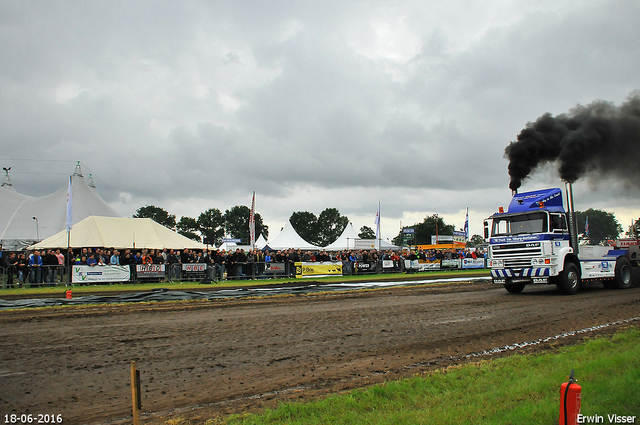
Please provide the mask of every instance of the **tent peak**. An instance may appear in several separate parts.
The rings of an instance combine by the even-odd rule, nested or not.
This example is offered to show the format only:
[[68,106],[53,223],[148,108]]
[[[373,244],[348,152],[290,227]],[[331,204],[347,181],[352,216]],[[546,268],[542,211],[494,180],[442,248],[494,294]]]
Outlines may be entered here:
[[4,172],[5,170],[5,175],[4,180],[2,184],[0,187],[5,187],[13,189],[13,186],[11,180],[9,176],[9,170],[11,170],[11,167],[3,167]]
[[88,186],[93,188],[96,189],[96,187],[94,183],[92,178],[92,174],[90,174],[87,182]]
[[83,177],[82,170],[81,171],[80,161],[78,161],[74,171],[73,176]]

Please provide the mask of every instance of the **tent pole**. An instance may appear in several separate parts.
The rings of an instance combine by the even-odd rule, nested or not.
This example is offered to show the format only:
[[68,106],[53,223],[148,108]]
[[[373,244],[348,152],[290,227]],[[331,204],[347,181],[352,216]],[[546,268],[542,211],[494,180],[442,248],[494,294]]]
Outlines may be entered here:
[[67,281],[67,285],[65,286],[70,286],[71,284],[71,276],[70,257],[71,253],[70,252],[70,231],[68,228],[67,232],[68,236],[67,241],[67,252],[65,258],[66,256]]

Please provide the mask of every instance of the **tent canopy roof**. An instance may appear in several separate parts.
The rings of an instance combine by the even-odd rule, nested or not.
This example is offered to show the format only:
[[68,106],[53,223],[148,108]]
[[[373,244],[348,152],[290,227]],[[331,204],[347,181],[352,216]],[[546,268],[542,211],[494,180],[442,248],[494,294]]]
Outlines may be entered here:
[[[0,240],[3,244],[4,249],[14,250],[21,249],[28,245],[53,235],[66,229],[67,207],[67,200],[69,184],[68,178],[62,187],[55,192],[44,196],[34,197],[18,193],[11,184],[4,184],[0,188]],[[90,216],[120,217],[120,215],[104,201],[95,188],[87,183],[84,178],[79,163],[71,179],[71,196],[72,223],[75,224]],[[9,178],[6,170],[5,183]]]
[[291,224],[288,219],[283,229],[278,236],[268,242],[267,245],[271,250],[282,250],[291,248],[309,250],[316,250],[321,248],[307,242],[301,237],[300,237]]
[[[159,224],[148,218],[132,218],[91,216],[74,225],[70,233],[70,241],[69,246],[73,248],[90,247],[104,247],[120,249],[182,249],[186,248],[193,249],[204,249],[204,245],[179,234]],[[67,231],[64,230],[30,247],[35,249],[67,248]]]

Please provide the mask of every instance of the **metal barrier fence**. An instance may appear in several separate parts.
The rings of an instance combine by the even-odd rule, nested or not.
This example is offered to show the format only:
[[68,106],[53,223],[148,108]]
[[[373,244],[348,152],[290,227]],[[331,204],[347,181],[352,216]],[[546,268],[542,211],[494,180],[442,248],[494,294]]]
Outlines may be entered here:
[[25,286],[28,287],[51,286],[55,286],[61,283],[66,283],[67,274],[67,270],[66,266],[56,265],[48,265],[46,266],[32,266],[0,267],[2,274],[2,288],[5,289],[11,287]]
[[[432,260],[382,260],[369,262],[363,261],[353,262],[349,261],[320,263],[268,262],[244,262],[231,265],[206,263],[176,264],[162,264],[123,266],[85,266],[73,265],[69,267],[58,265],[33,267],[33,266],[7,268],[0,266],[0,277],[3,289],[21,286],[26,287],[53,286],[71,284],[121,283],[128,282],[134,283],[196,281],[203,283],[215,282],[225,280],[236,280],[282,278],[307,277],[306,270],[321,269],[325,264],[333,265],[332,275],[360,275],[386,273],[411,273],[438,270],[467,269],[477,269],[486,268],[486,260],[482,258],[478,259],[464,259]],[[104,270],[117,268],[120,276],[110,281],[108,277],[92,278]],[[315,275],[321,276],[323,271],[319,271]]]

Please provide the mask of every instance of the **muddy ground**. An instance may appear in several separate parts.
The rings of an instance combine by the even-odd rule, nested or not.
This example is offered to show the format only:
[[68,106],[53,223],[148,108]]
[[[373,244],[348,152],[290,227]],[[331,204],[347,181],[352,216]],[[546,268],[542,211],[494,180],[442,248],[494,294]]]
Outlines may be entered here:
[[[573,296],[560,296],[554,286],[531,286],[518,296],[485,282],[477,282],[301,296],[224,301],[200,301],[56,308],[0,312],[0,414],[61,414],[66,424],[131,423],[130,361],[136,361],[142,377],[142,423],[161,424],[178,417],[197,424],[216,416],[274,406],[278,400],[308,399],[470,360],[466,355],[514,343],[532,341],[568,332],[640,317],[640,288],[607,291],[597,284]],[[633,320],[524,348],[528,351],[547,349],[604,333],[609,334],[624,326],[639,326],[640,320]]]

